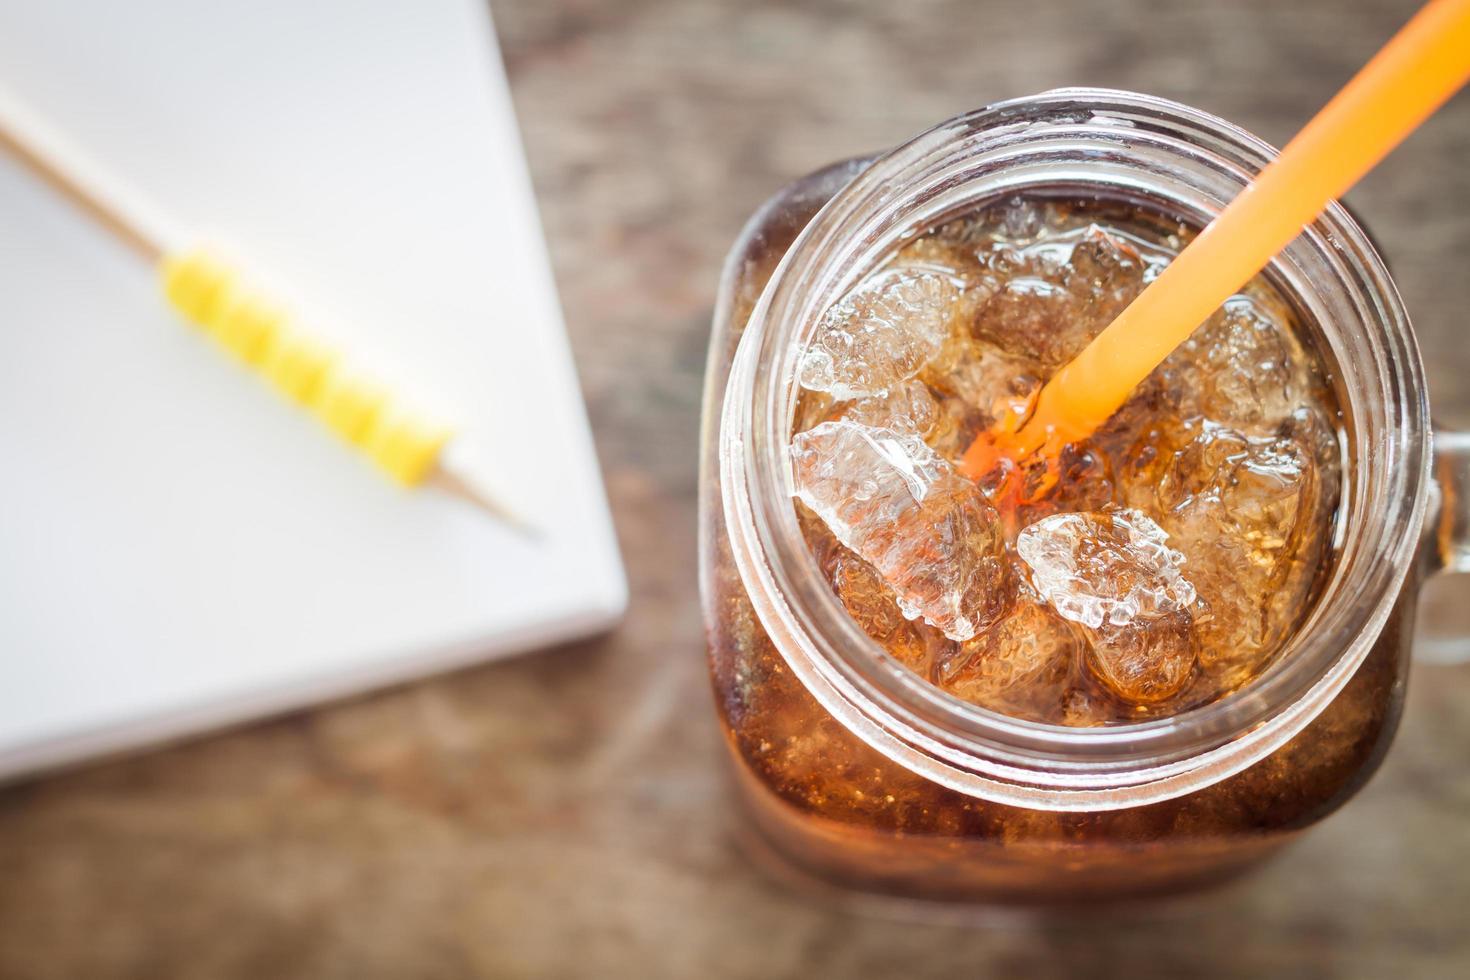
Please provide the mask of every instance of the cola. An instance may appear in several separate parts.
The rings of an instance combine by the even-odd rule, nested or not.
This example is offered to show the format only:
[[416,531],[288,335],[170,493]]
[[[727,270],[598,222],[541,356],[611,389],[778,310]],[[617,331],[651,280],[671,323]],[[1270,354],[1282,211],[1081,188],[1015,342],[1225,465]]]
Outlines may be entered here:
[[842,603],[898,661],[959,698],[1024,719],[1068,725],[1105,725],[1168,716],[1227,696],[1264,670],[1308,612],[1322,576],[1339,494],[1338,408],[1323,364],[1287,298],[1263,275],[1234,295],[1147,379],[1099,432],[1050,456],[1011,461],[973,481],[956,467],[966,445],[989,429],[1024,417],[1040,387],[1114,318],[1192,238],[1191,229],[1135,207],[1061,198],[1015,198],[960,216],[911,240],[826,310],[802,353],[791,449],[794,489],[808,544]]

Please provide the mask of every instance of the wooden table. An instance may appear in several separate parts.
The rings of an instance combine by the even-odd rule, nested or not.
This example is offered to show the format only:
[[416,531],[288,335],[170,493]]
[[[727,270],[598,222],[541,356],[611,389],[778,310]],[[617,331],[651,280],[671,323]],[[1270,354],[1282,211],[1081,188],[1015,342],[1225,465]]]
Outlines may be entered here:
[[[967,107],[1068,83],[1153,91],[1212,110],[1280,143],[1412,12],[1414,0],[1198,2],[785,3],[750,0],[496,0],[495,7],[561,290],[632,581],[634,603],[624,626],[609,638],[417,684],[0,792],[0,976],[191,977],[984,975],[1445,977],[1470,970],[1470,668],[1418,668],[1404,725],[1385,768],[1356,800],[1263,873],[1221,892],[1159,907],[1078,918],[994,916],[977,924],[923,915],[859,915],[771,883],[741,852],[705,677],[695,583],[695,464],[700,388],[712,294],[723,252],[750,210],[785,181],[830,160],[889,145]],[[1440,419],[1470,425],[1470,95],[1463,95],[1352,196],[1384,245],[1419,329]]]

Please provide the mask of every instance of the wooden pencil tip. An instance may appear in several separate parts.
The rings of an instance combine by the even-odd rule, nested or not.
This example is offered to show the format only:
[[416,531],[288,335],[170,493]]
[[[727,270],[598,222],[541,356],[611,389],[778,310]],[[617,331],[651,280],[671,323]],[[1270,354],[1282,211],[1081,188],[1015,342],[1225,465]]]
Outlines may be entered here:
[[487,492],[475,481],[447,466],[442,457],[425,480],[424,484],[460,500],[480,510],[499,522],[533,540],[541,538],[541,532],[518,513]]

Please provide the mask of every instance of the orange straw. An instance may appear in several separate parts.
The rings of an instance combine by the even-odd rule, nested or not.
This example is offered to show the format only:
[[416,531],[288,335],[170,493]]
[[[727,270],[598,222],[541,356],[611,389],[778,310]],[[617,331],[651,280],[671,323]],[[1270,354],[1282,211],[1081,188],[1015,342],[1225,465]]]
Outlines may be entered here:
[[1335,198],[1343,194],[1470,79],[1470,0],[1432,0],[1375,56],[1297,136],[1112,323],[1042,388],[1034,411],[1017,432],[983,432],[966,453],[959,467],[974,479],[986,474],[1003,456],[1018,460],[1044,446],[1053,451],[1089,435],[1121,406],[1133,390],[1224,301],[1251,279]]

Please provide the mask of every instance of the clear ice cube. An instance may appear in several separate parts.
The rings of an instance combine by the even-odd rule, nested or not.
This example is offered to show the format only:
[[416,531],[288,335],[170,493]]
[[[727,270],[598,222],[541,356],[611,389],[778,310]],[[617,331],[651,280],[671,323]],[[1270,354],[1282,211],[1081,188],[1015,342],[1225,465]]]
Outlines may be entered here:
[[1093,632],[1090,662],[1094,674],[1119,697],[1137,704],[1146,704],[1164,700],[1180,691],[1191,677],[1196,658],[1191,639],[1191,621],[1188,614],[1180,611],[1147,621],[1137,621],[1121,626],[1106,624]]
[[1251,549],[1253,560],[1263,564],[1273,562],[1290,539],[1296,527],[1303,494],[1312,472],[1309,455],[1292,439],[1285,437],[1254,437],[1206,423],[1200,434],[1175,456],[1158,489],[1161,507],[1167,511],[1185,510],[1206,503],[1218,504],[1218,513]]
[[1062,617],[1085,626],[1091,646],[1088,661],[1093,674],[1117,696],[1136,705],[1156,702],[1176,694],[1190,679],[1195,662],[1190,626],[1197,599],[1194,587],[1178,570],[1185,556],[1167,545],[1168,534],[1142,511],[1125,509],[1096,512],[1056,514],[1029,525],[1019,535],[1016,548],[1032,571],[1032,584]]
[[944,374],[940,383],[942,388],[993,419],[999,406],[1007,406],[1016,409],[1025,404],[1042,382],[1040,367],[1032,361],[1008,355],[983,343],[974,343],[965,358]]
[[982,705],[990,704],[1007,689],[1025,683],[1053,667],[1064,668],[1081,647],[1077,631],[1044,605],[1022,599],[1010,613],[986,630],[958,647],[940,666],[939,679],[942,686],[957,697]]
[[1073,246],[1068,260],[1065,278],[1069,290],[1095,304],[1094,315],[1109,322],[1142,291],[1147,264],[1136,244],[1092,224],[1084,230]]
[[1163,370],[1179,393],[1185,409],[1224,423],[1244,426],[1273,427],[1285,420],[1302,401],[1308,383],[1301,370],[1303,358],[1294,348],[1294,342],[1280,326],[1288,320],[1288,312],[1263,306],[1266,300],[1238,293],[1229,299],[1165,361]]
[[1091,628],[1144,624],[1187,609],[1196,601],[1195,590],[1178,570],[1185,557],[1165,544],[1168,534],[1145,513],[1132,509],[1056,514],[1024,527],[1016,541],[1017,551],[1030,568],[1033,587],[1065,618]]
[[799,382],[808,389],[827,392],[842,400],[886,393],[889,388],[917,374],[926,363],[940,353],[951,330],[951,320],[959,290],[948,277],[934,272],[894,268],[871,276],[827,312],[799,364]]
[[1301,536],[1308,527],[1316,477],[1310,453],[1289,436],[1254,437],[1211,423],[1203,423],[1195,437],[1171,457],[1155,492],[1162,519],[1169,527],[1175,543],[1187,555],[1191,578],[1210,611],[1198,621],[1201,659],[1207,663],[1244,659],[1274,644],[1280,627],[1292,619],[1288,615],[1268,615],[1303,603],[1309,577],[1291,575]]
[[833,588],[851,617],[869,636],[881,641],[907,623],[891,590],[873,567],[852,552],[843,549],[832,561],[829,573]]
[[1077,322],[1074,309],[1075,301],[1063,288],[1042,278],[1030,276],[1019,276],[1009,280],[980,310],[972,327],[975,336],[1014,357],[1026,358],[1048,368],[1058,367],[1071,356],[1073,345],[1072,338]]
[[926,435],[926,441],[947,459],[959,458],[981,430],[993,424],[1001,409],[1008,407],[1018,412],[1033,391],[1040,386],[1040,369],[1030,362],[1008,356],[983,343],[964,336],[961,352],[948,363],[941,365],[931,364],[922,375],[936,399],[936,424]]
[[1005,235],[1013,240],[1031,238],[1040,234],[1045,227],[1044,207],[1022,197],[1016,197],[1009,200],[1001,214],[1001,222]]
[[1137,246],[1118,235],[1113,234],[1094,223],[1083,229],[1074,244],[1068,257],[1068,284],[1092,289],[1113,288],[1141,279],[1146,265]]
[[1050,370],[1058,367],[1075,354],[1140,292],[1154,252],[1147,258],[1137,243],[1093,224],[1083,228],[1052,235],[1020,248],[1005,244],[996,245],[983,254],[988,268],[1001,280],[1000,287],[972,320],[973,335],[1014,356],[1024,357]]
[[795,495],[826,523],[837,539],[876,568],[892,590],[905,617],[925,620],[955,641],[968,640],[997,619],[1009,603],[1010,573],[998,515],[979,490],[915,435],[844,420],[824,423],[794,437],[791,446]]
[[881,427],[925,436],[933,430],[939,418],[939,405],[927,385],[916,379],[910,379],[895,386],[882,395],[873,395],[854,402],[843,417],[872,427]]

